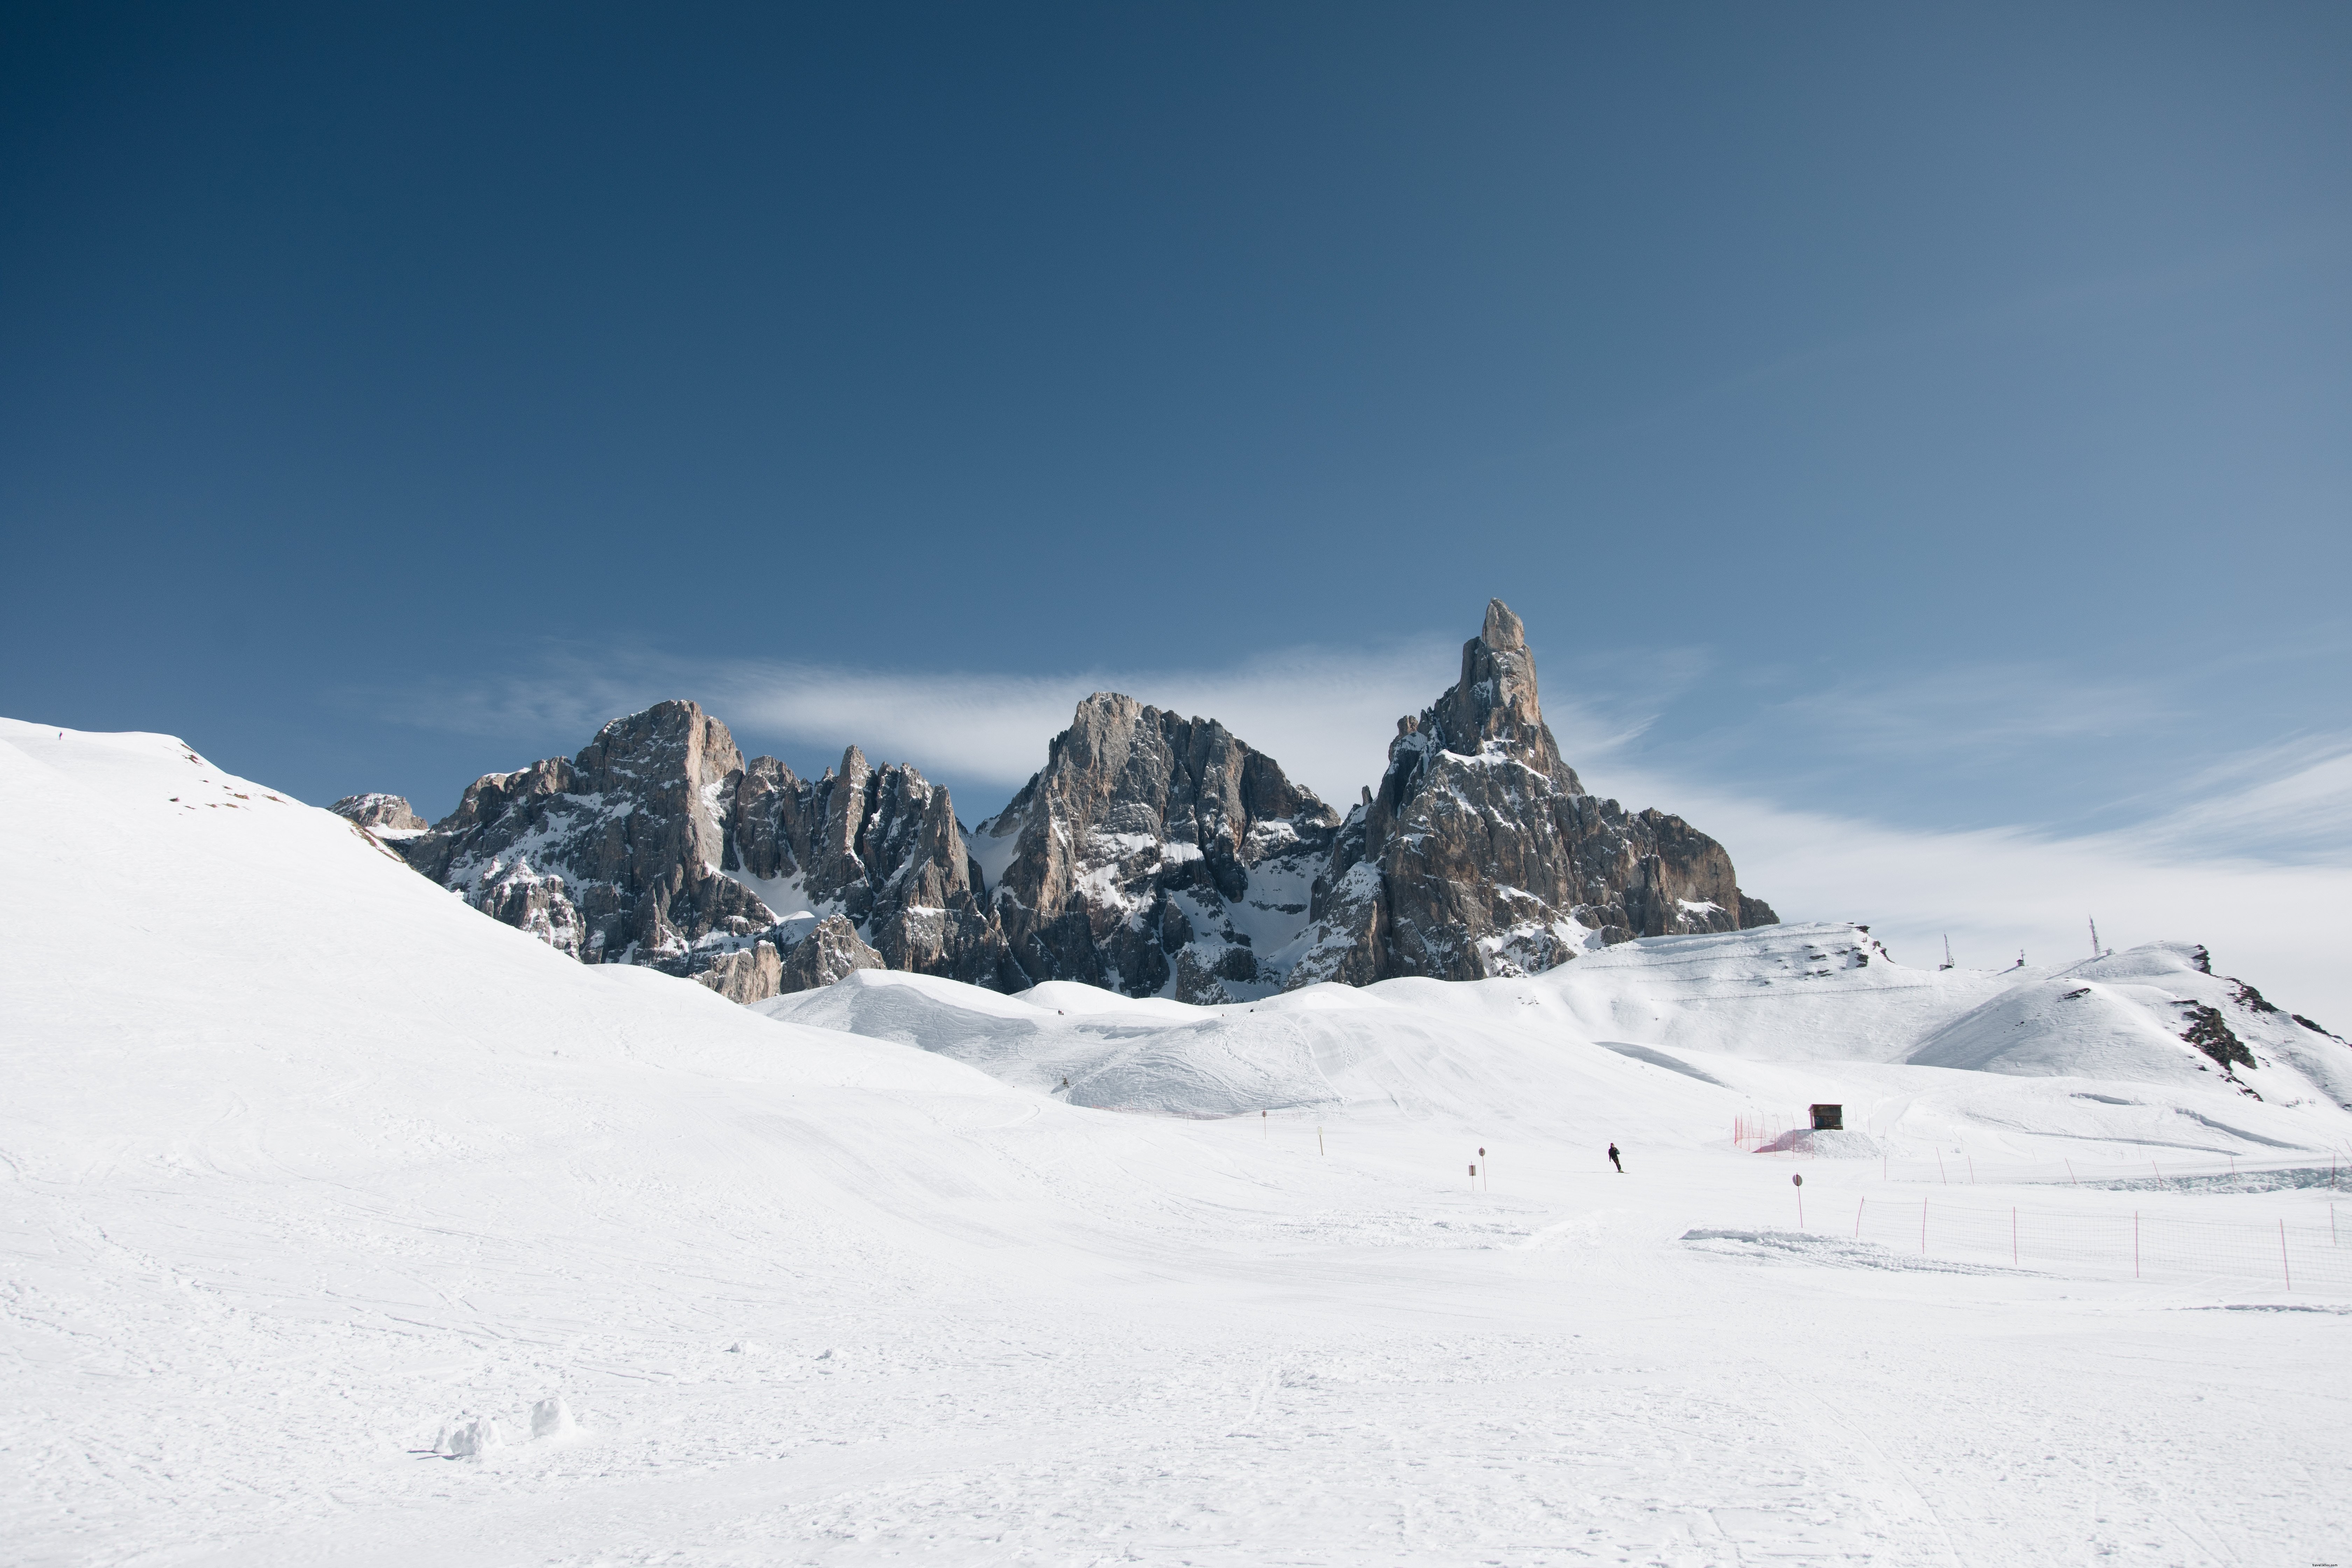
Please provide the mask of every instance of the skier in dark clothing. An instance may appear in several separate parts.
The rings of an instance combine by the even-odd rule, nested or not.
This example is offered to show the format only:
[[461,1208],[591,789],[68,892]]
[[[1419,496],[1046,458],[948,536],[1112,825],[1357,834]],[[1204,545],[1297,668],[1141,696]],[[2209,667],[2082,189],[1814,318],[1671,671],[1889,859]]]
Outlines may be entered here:
[[1624,1173],[1619,1150],[1612,1142],[1608,1147],[1607,1155],[1616,1168],[1618,1173]]

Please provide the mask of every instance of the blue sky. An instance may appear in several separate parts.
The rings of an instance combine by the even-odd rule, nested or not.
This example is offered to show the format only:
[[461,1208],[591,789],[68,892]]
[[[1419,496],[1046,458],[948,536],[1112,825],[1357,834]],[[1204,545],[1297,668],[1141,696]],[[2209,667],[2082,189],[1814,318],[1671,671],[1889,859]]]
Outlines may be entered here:
[[1393,716],[1430,700],[1492,594],[1526,616],[1562,744],[1595,787],[1689,814],[1784,910],[1961,930],[1982,949],[2057,940],[2059,910],[2105,897],[2116,934],[2301,944],[2292,976],[2332,988],[2352,892],[2352,14],[2336,5],[1922,7],[163,8],[14,5],[0,21],[0,531],[9,564],[0,712],[83,728],[166,730],[310,800],[384,787],[439,816],[474,774],[575,749],[621,706],[688,694],[801,768],[854,741],[949,781],[968,821],[1003,802],[1076,692],[1099,682],[1218,715],[1334,796],[1374,777]]

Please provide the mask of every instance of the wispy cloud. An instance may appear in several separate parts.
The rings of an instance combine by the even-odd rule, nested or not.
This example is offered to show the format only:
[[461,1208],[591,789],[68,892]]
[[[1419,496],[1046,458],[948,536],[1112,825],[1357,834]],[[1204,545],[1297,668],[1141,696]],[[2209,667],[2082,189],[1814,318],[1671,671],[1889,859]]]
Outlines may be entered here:
[[[1380,775],[1398,717],[1422,710],[1458,674],[1459,644],[1422,638],[1370,649],[1290,648],[1222,668],[1095,668],[1042,675],[876,670],[812,663],[691,660],[651,651],[549,647],[519,672],[457,687],[386,695],[375,702],[388,719],[422,727],[579,744],[607,719],[667,698],[690,697],[722,718],[746,747],[779,743],[831,750],[856,743],[875,759],[910,763],[928,773],[1000,785],[1009,793],[1044,763],[1047,742],[1068,723],[1076,702],[1094,690],[1118,690],[1160,708],[1218,719],[1241,738],[1275,756],[1294,778],[1342,805]],[[1562,718],[1598,745],[1613,744],[1624,731],[1563,704]]]
[[2242,856],[2281,864],[2352,865],[2352,734],[2305,736],[2231,757],[2181,781],[2173,806],[2133,832],[2134,838],[2175,856]]
[[2083,679],[2041,665],[1979,663],[1920,671],[1897,679],[1849,677],[1765,707],[1757,717],[1760,725],[1799,725],[1844,753],[1911,758],[1964,753],[1981,758],[2010,756],[2053,741],[2116,735],[2177,721],[2187,711],[2176,696],[2157,681]]

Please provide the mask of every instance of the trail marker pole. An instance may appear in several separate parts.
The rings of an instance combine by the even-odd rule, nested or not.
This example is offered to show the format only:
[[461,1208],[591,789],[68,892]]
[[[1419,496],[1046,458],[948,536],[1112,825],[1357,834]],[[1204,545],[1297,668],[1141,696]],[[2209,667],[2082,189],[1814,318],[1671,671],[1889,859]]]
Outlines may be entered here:
[[1324,1155],[1326,1152],[1324,1147],[1323,1128],[1318,1124],[1317,1131],[1318,1144],[1318,1155]]
[[2139,1279],[2141,1274],[2140,1257],[2140,1216],[2138,1211],[2135,1211],[2133,1218],[2134,1226],[2135,1278]]
[[1948,1178],[1939,1149],[1937,1154],[1939,1175],[1939,1182],[1943,1184],[1948,1184]]
[[2288,1264],[2286,1235],[2283,1217],[2279,1222],[2283,1272],[2287,1290],[2292,1291],[2292,1282],[2291,1268]]
[[1864,1215],[1864,1209],[1866,1205],[1866,1197],[1858,1201],[1857,1215],[1854,1230],[1854,1238],[1858,1241]]
[[1970,1184],[1975,1184],[1976,1178],[1974,1176],[1972,1156],[1968,1156],[1968,1165]]
[[[1488,1163],[1486,1150],[1482,1145],[1477,1152],[1481,1166],[1485,1166]],[[1481,1184],[1482,1190],[1490,1190],[1490,1173],[1481,1177]]]
[[1477,1186],[1478,1167],[1475,1163],[1468,1165],[1468,1173],[1471,1180],[1472,1190],[1475,1191]]
[[1927,1235],[1928,1201],[1923,1198],[1922,1203],[1921,1244],[1921,1252],[1924,1257],[1927,1252]]
[[1802,1182],[1801,1174],[1794,1174],[1791,1179],[1796,1190],[1797,1205],[1799,1209],[1801,1232],[1807,1229],[1804,1218],[1801,1191]]
[[2012,1261],[2015,1266],[2020,1260],[2020,1255],[2018,1235],[2018,1210],[2013,1206],[2012,1211]]
[[2071,1159],[2066,1159],[2064,1163],[2069,1173],[2070,1185],[2079,1185],[2072,1170],[2071,1163]]
[[1262,1121],[1262,1143],[1270,1141],[1270,1135],[1267,1131],[1268,1124],[1267,1120],[1268,1112],[1263,1109],[1261,1112]]

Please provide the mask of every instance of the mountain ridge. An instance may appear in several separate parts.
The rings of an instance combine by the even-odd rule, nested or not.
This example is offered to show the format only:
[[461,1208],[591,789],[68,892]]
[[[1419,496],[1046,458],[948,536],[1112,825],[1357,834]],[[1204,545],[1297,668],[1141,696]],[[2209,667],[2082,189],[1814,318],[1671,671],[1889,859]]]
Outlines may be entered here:
[[[949,793],[907,763],[872,764],[855,744],[818,779],[803,780],[774,757],[745,758],[724,723],[682,698],[610,721],[580,753],[478,778],[449,815],[427,827],[398,796],[355,795],[332,807],[476,908],[583,962],[643,963],[753,1002],[871,953],[882,966],[1012,991],[1062,979],[1202,1004],[1242,1001],[1328,979],[1354,984],[1410,973],[1453,980],[1537,973],[1633,937],[1741,929],[1778,918],[1738,887],[1728,852],[1680,818],[1653,809],[1632,813],[1586,792],[1542,719],[1533,658],[1519,618],[1496,598],[1463,652],[1460,678],[1425,710],[1400,719],[1381,787],[1343,816],[1214,719],[1182,715],[1108,690],[1083,699],[1038,771],[1001,811],[964,829]],[[787,962],[818,921],[843,917],[822,965]]]

